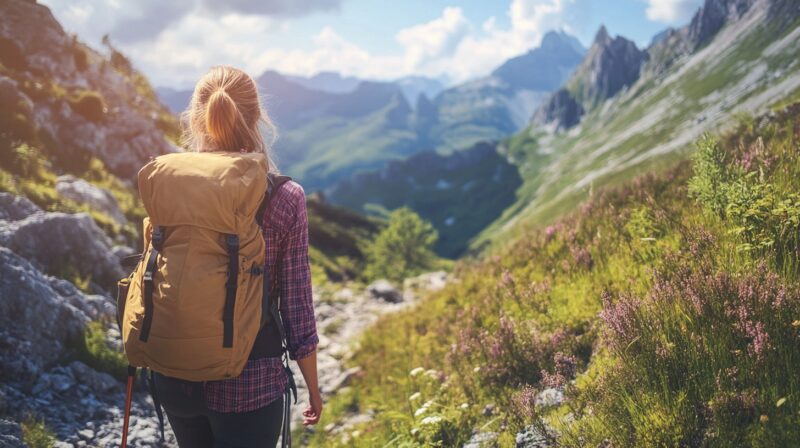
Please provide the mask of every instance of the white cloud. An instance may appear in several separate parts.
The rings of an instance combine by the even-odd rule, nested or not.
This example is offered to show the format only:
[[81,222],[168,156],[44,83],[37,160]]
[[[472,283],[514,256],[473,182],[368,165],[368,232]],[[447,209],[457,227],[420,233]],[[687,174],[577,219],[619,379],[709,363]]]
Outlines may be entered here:
[[[311,75],[320,71],[338,71],[345,75],[377,79],[391,79],[410,74],[444,77],[456,82],[486,74],[507,59],[522,53],[537,45],[546,31],[565,27],[563,11],[573,0],[512,0],[507,11],[511,25],[501,29],[493,16],[478,25],[471,23],[460,7],[445,7],[439,17],[398,31],[394,36],[402,50],[391,54],[374,54],[338,34],[333,28],[326,26],[310,39],[310,46],[301,49],[277,47],[269,43],[270,32],[288,27],[285,16],[254,13],[243,7],[251,0],[241,0],[237,13],[222,9],[208,10],[208,0],[176,0],[172,5],[189,5],[189,13],[178,13],[178,6],[168,8],[163,14],[175,18],[165,27],[155,24],[145,39],[131,35],[126,39],[116,39],[113,30],[127,23],[137,23],[152,13],[152,4],[165,3],[161,0],[146,0],[142,2],[87,0],[45,0],[68,30],[77,31],[84,40],[95,46],[103,34],[111,32],[112,41],[133,60],[135,65],[150,77],[154,85],[188,87],[212,65],[225,64],[235,65],[254,75],[270,69],[293,74]],[[341,0],[303,0],[320,7],[335,7]],[[290,4],[289,0],[271,0],[273,5]]]
[[688,20],[701,4],[702,0],[647,0],[648,4],[646,11],[646,15],[649,20],[667,23],[676,23]]
[[471,26],[468,20],[464,17],[462,9],[457,7],[448,7],[443,10],[442,16],[429,22],[402,29],[396,35],[396,40],[404,47],[405,70],[410,71],[417,71],[424,68],[427,63],[452,56],[462,39],[469,33]]

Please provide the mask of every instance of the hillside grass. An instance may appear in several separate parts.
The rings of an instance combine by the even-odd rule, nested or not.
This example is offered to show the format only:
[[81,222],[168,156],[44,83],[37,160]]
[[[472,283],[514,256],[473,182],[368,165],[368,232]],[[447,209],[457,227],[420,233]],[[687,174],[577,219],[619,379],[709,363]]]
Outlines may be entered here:
[[[686,68],[688,60],[659,75],[646,74],[628,90],[587,113],[578,128],[552,135],[543,135],[535,129],[528,129],[506,142],[509,147],[527,146],[527,156],[520,154],[520,172],[525,182],[517,192],[517,202],[492,225],[486,228],[472,243],[472,247],[501,246],[515,239],[515,234],[524,230],[524,222],[551,223],[560,216],[573,210],[599,188],[618,185],[647,170],[663,170],[688,155],[691,149],[691,142],[705,132],[722,132],[737,115],[761,112],[791,92],[769,90],[797,75],[800,46],[797,42],[785,42],[781,48],[770,47],[788,37],[800,24],[800,21],[781,28],[767,22],[741,33],[730,45],[712,56]],[[541,153],[552,154],[549,158],[542,159]],[[527,138],[527,142],[513,141]]]
[[[515,434],[527,426],[565,446],[795,446],[800,444],[800,377],[793,374],[800,362],[800,104],[796,102],[768,118],[743,120],[733,130],[715,138],[701,138],[692,163],[684,161],[613,188],[598,191],[575,212],[544,229],[530,229],[506,248],[479,260],[465,260],[455,268],[456,281],[408,311],[384,317],[361,338],[351,363],[362,367],[365,375],[330,400],[319,428],[344,424],[353,413],[371,415],[366,423],[303,434],[312,446],[461,446],[476,431],[497,433],[497,446],[515,446]],[[545,389],[559,389],[567,395],[565,403],[548,407],[537,404],[537,395]]]

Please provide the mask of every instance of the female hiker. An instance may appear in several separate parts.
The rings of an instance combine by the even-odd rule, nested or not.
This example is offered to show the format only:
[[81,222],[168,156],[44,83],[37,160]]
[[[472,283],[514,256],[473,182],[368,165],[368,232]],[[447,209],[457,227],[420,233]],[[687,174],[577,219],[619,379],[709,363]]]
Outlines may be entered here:
[[[317,424],[323,409],[317,378],[316,349],[318,339],[313,308],[308,253],[308,226],[304,191],[301,186],[285,177],[271,175],[276,171],[259,128],[259,123],[274,131],[274,127],[261,107],[256,85],[252,78],[240,70],[231,67],[219,66],[211,69],[196,85],[190,105],[183,118],[185,143],[189,149],[199,152],[265,153],[270,173],[270,193],[263,205],[263,216],[259,222],[266,245],[266,258],[262,272],[269,277],[270,287],[279,290],[280,315],[259,330],[244,368],[237,377],[211,381],[188,381],[161,374],[154,374],[155,392],[164,409],[181,448],[214,447],[275,447],[282,429],[287,384],[291,379],[282,363],[279,328],[276,322],[282,320],[288,356],[297,362],[310,392],[310,404],[303,413],[305,425]],[[169,242],[169,230],[165,241]]]

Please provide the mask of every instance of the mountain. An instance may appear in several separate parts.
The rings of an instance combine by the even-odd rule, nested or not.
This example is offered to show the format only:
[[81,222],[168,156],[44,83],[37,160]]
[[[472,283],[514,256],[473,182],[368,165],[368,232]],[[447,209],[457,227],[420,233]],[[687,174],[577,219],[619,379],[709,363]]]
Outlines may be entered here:
[[188,108],[192,94],[192,90],[182,89],[177,89],[169,87],[156,87],[155,91],[160,101],[175,115],[179,115]]
[[589,110],[599,103],[611,97],[632,84],[638,79],[640,70],[648,55],[646,51],[639,50],[633,42],[620,36],[611,39],[605,26],[601,26],[586,56],[566,83],[564,88],[559,90],[539,109],[534,117],[534,121],[542,125],[552,124],[557,129],[568,128],[577,124],[584,110]]
[[310,77],[287,75],[286,78],[308,89],[332,93],[348,93],[355,89],[362,80],[355,77],[347,77],[335,72],[320,72]]
[[518,131],[527,125],[532,114],[545,98],[565,81],[583,58],[584,50],[575,38],[564,33],[551,31],[544,36],[540,46],[523,55],[511,59],[494,70],[490,76],[467,82],[441,92],[433,101],[437,113],[435,118],[428,126],[429,131],[423,136],[426,143],[442,152],[448,152],[468,147],[476,142],[496,140]]
[[800,54],[800,8],[797,3],[786,0],[739,1],[735,0],[707,0],[687,26],[670,32],[666,37],[643,52],[619,37],[611,39],[603,28],[586,57],[569,81],[538,110],[530,127],[500,145],[516,162],[525,181],[517,193],[519,200],[476,239],[475,245],[507,237],[519,223],[545,223],[568,211],[602,185],[615,184],[646,169],[654,169],[684,157],[692,148],[691,143],[704,133],[726,126],[736,115],[761,113],[787,96],[797,94],[800,87],[800,69],[795,62]]
[[390,161],[379,171],[357,174],[337,184],[327,196],[330,201],[352,209],[366,212],[375,207],[391,210],[405,206],[410,207],[439,230],[439,237],[435,249],[439,255],[454,258],[460,256],[467,247],[469,240],[500,215],[503,210],[515,201],[514,192],[522,183],[516,168],[498,153],[495,143],[481,142],[470,148],[444,155],[431,151],[422,152],[403,160]]
[[[257,79],[270,115],[278,125],[280,137],[274,150],[279,167],[303,183],[310,191],[330,189],[338,182],[360,172],[379,170],[390,160],[398,160],[429,149],[445,153],[469,148],[477,142],[498,140],[516,132],[527,124],[534,109],[550,92],[564,81],[579,62],[584,51],[576,39],[562,32],[552,32],[545,35],[540,46],[500,66],[489,76],[444,90],[440,82],[426,77],[410,76],[391,82],[360,81],[331,73],[322,73],[311,78],[284,75],[274,71],[267,71]],[[185,110],[191,92],[158,89],[162,99],[174,111]]]

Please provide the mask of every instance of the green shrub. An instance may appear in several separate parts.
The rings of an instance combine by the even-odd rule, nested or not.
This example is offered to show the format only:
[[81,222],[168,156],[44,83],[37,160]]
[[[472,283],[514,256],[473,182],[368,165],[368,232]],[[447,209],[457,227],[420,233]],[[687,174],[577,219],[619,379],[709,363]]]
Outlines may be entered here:
[[88,324],[84,331],[84,338],[78,352],[78,358],[90,367],[110,374],[119,380],[124,381],[127,375],[127,369],[128,363],[124,353],[116,350],[109,346],[106,336],[106,331],[103,323],[94,321]]
[[90,91],[83,91],[78,94],[73,96],[68,100],[73,110],[84,116],[88,120],[95,123],[101,122],[104,118],[106,105],[105,105],[102,97],[98,92]]
[[56,439],[54,434],[51,430],[47,428],[43,420],[37,420],[31,417],[22,423],[23,441],[29,448],[51,448],[55,445]]
[[389,225],[381,231],[367,249],[367,257],[368,263],[364,274],[368,279],[383,278],[398,281],[421,272],[432,267],[436,258],[431,250],[437,239],[437,232],[430,223],[423,220],[414,212],[408,208],[404,207],[392,212],[389,218]]

